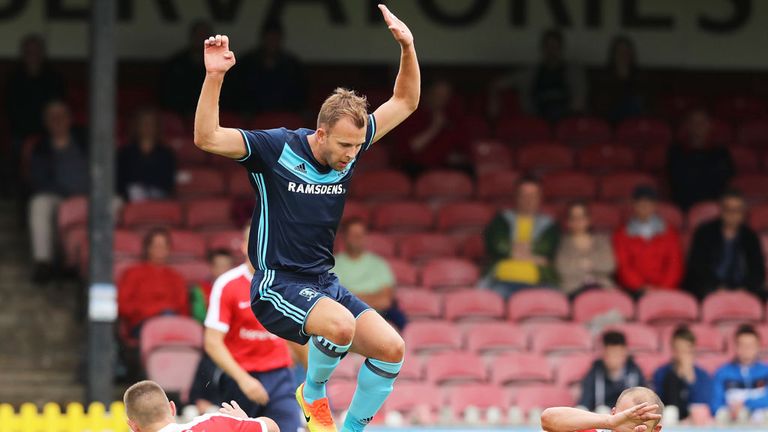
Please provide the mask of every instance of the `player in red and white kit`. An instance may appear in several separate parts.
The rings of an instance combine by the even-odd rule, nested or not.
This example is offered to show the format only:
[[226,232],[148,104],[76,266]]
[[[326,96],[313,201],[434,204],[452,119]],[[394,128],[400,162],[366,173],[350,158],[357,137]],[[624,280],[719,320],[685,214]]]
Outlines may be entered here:
[[185,424],[179,424],[175,422],[176,409],[175,404],[169,400],[163,389],[155,382],[146,380],[138,382],[126,390],[124,397],[128,425],[133,432],[279,432],[279,428],[275,422],[265,417],[249,418],[241,408],[233,400],[231,404],[224,403],[219,413],[202,415]]

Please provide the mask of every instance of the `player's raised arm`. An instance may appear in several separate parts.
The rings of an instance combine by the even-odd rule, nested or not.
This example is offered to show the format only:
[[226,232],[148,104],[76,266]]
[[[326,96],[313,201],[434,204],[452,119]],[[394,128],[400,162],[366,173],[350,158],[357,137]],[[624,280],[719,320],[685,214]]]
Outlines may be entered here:
[[383,5],[378,5],[388,27],[401,48],[401,57],[399,71],[395,83],[393,95],[390,99],[375,110],[374,115],[376,122],[376,133],[373,141],[376,141],[401,123],[416,110],[419,102],[421,81],[418,61],[414,45],[414,38],[409,28]]
[[219,125],[219,99],[225,74],[235,63],[235,57],[233,52],[229,50],[229,39],[225,34],[206,39],[204,43],[204,59],[206,74],[202,87],[195,114],[194,135],[194,142],[197,147],[205,151],[235,159],[241,158],[247,154],[244,141],[241,134],[238,130],[230,128],[224,128]]
[[611,415],[605,414],[598,414],[576,408],[564,407],[557,407],[547,408],[541,415],[541,425],[543,430],[549,432],[572,432],[596,429],[611,430],[617,432],[647,432],[647,427],[643,422],[661,419],[661,415],[656,413],[659,407],[658,405],[645,402],[628,409]]

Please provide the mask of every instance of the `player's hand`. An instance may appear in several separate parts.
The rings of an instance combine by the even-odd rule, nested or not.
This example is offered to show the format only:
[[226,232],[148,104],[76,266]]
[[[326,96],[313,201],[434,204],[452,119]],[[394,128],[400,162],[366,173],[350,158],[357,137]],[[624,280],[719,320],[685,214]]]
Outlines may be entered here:
[[240,418],[249,418],[247,414],[244,412],[236,401],[232,400],[230,403],[224,402],[219,410],[220,413]]
[[210,37],[204,41],[204,62],[207,73],[216,73],[223,74],[227,72],[236,62],[234,53],[229,50],[229,40],[227,35],[217,35]]
[[611,429],[616,432],[647,432],[647,426],[643,424],[648,421],[653,421],[661,419],[661,415],[654,412],[660,407],[656,404],[650,404],[644,401],[644,403],[634,406],[624,411],[612,415],[610,419]]
[[252,401],[261,405],[266,405],[269,400],[269,396],[263,385],[258,379],[249,376],[237,384],[245,396]]
[[393,14],[389,10],[385,5],[379,3],[378,7],[381,11],[386,24],[392,33],[396,41],[404,48],[412,45],[414,41],[413,35],[412,34],[408,27]]

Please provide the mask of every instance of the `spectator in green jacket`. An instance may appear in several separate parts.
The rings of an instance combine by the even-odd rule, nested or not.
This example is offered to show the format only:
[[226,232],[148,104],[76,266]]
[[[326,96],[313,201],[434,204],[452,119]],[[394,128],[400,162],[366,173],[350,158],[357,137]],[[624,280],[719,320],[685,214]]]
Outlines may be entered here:
[[557,283],[556,272],[553,265],[559,238],[559,230],[554,219],[540,212],[542,197],[541,185],[534,178],[523,178],[517,185],[515,210],[503,210],[491,221],[484,233],[487,255],[491,260],[491,266],[486,280],[490,288],[500,293],[506,298],[521,289],[539,286],[551,286]]

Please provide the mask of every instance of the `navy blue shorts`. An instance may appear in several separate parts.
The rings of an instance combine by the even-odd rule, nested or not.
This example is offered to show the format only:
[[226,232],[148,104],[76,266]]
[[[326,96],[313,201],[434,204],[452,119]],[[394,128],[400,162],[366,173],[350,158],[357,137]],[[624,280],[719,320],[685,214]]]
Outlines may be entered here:
[[320,298],[327,297],[337,302],[349,310],[355,318],[371,308],[365,303],[356,297],[340,284],[336,275],[331,272],[314,276],[309,276],[271,270],[257,270],[254,275],[251,286],[251,307],[256,317],[268,331],[280,337],[303,345],[309,340],[309,336],[303,331],[307,317]]
[[264,372],[251,372],[250,375],[259,380],[269,395],[269,400],[266,405],[260,405],[250,400],[244,395],[235,381],[226,374],[222,374],[218,384],[222,399],[227,402],[235,400],[250,418],[263,416],[268,417],[275,421],[282,432],[297,432],[301,425],[301,413],[295,399],[295,390],[298,384],[294,382],[292,369],[286,368],[281,368],[272,371]]

